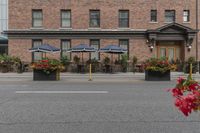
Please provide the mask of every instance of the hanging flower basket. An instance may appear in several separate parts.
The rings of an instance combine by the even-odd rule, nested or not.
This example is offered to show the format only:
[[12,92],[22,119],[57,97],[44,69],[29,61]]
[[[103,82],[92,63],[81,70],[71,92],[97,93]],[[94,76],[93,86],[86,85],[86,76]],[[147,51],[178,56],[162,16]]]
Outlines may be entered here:
[[187,79],[181,78],[178,79],[177,82],[176,86],[168,91],[172,92],[172,96],[173,96],[175,100],[174,101],[175,106],[186,116],[188,116],[193,112],[195,112],[200,111],[200,85],[196,81],[191,78],[189,75]]

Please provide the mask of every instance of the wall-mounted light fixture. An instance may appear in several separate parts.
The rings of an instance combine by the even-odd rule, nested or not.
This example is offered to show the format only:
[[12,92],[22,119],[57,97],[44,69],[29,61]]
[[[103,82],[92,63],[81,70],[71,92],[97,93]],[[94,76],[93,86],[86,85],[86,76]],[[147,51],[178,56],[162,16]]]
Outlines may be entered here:
[[190,51],[192,47],[190,44],[188,47],[188,51]]

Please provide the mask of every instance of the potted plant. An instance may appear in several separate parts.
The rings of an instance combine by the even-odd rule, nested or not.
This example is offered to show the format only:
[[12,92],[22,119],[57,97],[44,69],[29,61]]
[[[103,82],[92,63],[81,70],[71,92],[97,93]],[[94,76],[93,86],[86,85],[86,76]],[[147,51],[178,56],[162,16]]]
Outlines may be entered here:
[[187,79],[181,78],[178,79],[177,82],[176,86],[168,91],[172,92],[172,96],[174,97],[175,101],[174,103],[177,108],[186,116],[187,116],[193,112],[195,112],[200,111],[200,85],[196,81],[192,79],[190,75],[189,75]]
[[171,69],[171,64],[169,62],[166,58],[159,58],[161,59],[155,58],[151,58],[146,61],[144,65],[145,69],[145,80],[150,81],[169,81],[170,79],[170,71],[172,68]]
[[99,64],[98,59],[97,61],[94,57],[94,59],[90,59],[85,63],[89,66],[91,63],[92,65],[92,73],[93,73],[97,72]]
[[1,55],[0,56],[0,69],[2,73],[6,73],[10,71],[11,70],[11,66],[13,65],[12,57],[9,56],[5,54]]
[[110,62],[110,58],[109,57],[105,57],[103,61],[105,67],[105,71],[106,73],[110,73],[111,71]]
[[45,58],[45,59],[32,63],[31,66],[33,69],[33,80],[36,81],[51,81],[60,80],[60,71],[64,69],[64,68],[60,61],[55,59],[51,59]]
[[16,57],[12,57],[13,65],[14,68],[17,73],[23,73],[24,70],[22,60],[21,62],[20,58]]
[[192,73],[196,73],[198,70],[198,65],[197,67],[198,64],[196,60],[195,61],[195,57],[189,57],[185,64],[185,73],[189,73],[190,71],[190,64],[192,64]]
[[65,72],[68,71],[68,68],[70,64],[70,58],[69,60],[68,56],[63,56],[62,58],[61,56],[61,61],[62,65],[66,68],[64,70]]
[[132,65],[133,73],[137,72],[136,71],[136,65],[138,60],[136,56],[133,56],[132,63]]
[[127,72],[128,62],[128,58],[127,54],[123,54],[122,56],[121,54],[121,62],[122,72]]
[[82,64],[80,63],[80,59],[76,54],[73,59],[77,67],[77,68],[76,72],[79,73],[84,73],[85,72],[84,68],[85,70],[84,64]]

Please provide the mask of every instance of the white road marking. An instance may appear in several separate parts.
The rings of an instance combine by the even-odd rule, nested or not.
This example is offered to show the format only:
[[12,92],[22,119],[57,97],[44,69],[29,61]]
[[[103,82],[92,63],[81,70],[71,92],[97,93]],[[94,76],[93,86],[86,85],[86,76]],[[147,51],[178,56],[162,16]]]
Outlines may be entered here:
[[107,91],[17,91],[14,93],[19,94],[106,94],[109,92]]

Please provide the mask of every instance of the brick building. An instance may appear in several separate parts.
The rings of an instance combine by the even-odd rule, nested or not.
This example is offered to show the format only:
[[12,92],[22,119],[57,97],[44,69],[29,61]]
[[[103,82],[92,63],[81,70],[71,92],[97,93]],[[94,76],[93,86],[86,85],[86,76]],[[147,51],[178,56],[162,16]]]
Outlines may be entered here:
[[[199,5],[198,0],[119,0],[30,0],[9,0],[9,29],[7,32],[9,40],[9,54],[13,56],[18,56],[24,61],[31,62],[32,60],[39,59],[41,55],[37,53],[33,55],[27,51],[28,49],[34,46],[46,43],[53,45],[62,49],[61,54],[48,55],[58,58],[65,55],[74,57],[74,54],[65,53],[65,50],[81,43],[87,44],[97,48],[103,47],[109,44],[115,44],[128,49],[129,60],[135,55],[141,61],[151,57],[159,57],[166,56],[170,59],[177,59],[186,60],[188,57],[193,56],[198,60],[200,59],[200,55],[198,51],[200,50],[198,36],[198,29],[199,25],[198,16]],[[92,57],[100,60],[104,58],[105,54],[92,53]]]

